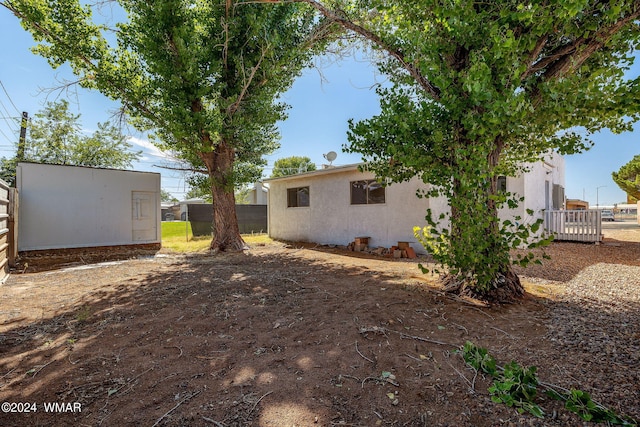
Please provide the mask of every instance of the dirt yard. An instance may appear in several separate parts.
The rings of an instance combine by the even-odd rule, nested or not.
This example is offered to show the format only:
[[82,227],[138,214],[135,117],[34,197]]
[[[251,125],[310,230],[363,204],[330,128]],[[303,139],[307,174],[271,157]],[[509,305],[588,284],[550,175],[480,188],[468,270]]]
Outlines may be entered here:
[[[520,273],[529,293],[524,301],[510,306],[485,307],[476,302],[451,298],[441,293],[431,278],[420,273],[416,262],[360,256],[330,248],[278,243],[257,247],[243,254],[225,254],[213,257],[167,255],[87,265],[13,274],[0,289],[0,402],[8,402],[0,413],[0,426],[442,426],[588,426],[558,403],[541,396],[539,401],[547,415],[541,419],[492,402],[487,389],[491,382],[468,367],[456,351],[468,340],[487,348],[501,365],[513,360],[525,366],[536,365],[541,381],[590,392],[594,399],[622,414],[640,419],[640,230],[609,231],[603,245],[555,243],[547,251],[554,259]],[[595,291],[580,293],[595,282]]]

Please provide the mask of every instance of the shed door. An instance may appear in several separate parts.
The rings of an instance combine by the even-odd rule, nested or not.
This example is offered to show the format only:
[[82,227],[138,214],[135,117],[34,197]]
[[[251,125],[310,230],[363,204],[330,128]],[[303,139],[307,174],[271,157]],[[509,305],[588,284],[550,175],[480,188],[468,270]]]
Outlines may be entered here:
[[132,240],[135,242],[152,242],[157,240],[157,230],[156,193],[152,192],[132,191]]

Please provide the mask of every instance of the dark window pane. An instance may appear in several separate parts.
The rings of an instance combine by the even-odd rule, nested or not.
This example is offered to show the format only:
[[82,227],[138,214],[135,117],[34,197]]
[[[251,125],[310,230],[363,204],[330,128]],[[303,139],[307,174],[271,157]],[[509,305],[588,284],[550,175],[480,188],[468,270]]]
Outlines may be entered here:
[[385,188],[379,183],[375,181],[368,181],[368,204],[378,204],[385,203]]
[[287,206],[290,207],[296,207],[297,205],[297,189],[293,188],[294,189],[287,189]]
[[367,181],[355,181],[351,183],[351,204],[357,205],[358,204],[367,204]]
[[287,207],[308,207],[310,204],[309,187],[302,187],[298,188],[293,188],[287,189]]
[[507,181],[505,176],[499,176],[497,179],[497,191],[500,192],[506,192],[507,190]]
[[309,188],[310,187],[303,187],[298,189],[298,206],[301,207],[307,207],[310,205]]

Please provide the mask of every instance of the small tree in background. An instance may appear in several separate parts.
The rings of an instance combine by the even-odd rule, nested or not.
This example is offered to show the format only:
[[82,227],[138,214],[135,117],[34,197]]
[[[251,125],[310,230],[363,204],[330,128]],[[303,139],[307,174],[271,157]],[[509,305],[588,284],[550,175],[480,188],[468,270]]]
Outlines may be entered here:
[[612,177],[614,181],[631,199],[636,201],[640,200],[640,155],[635,155],[631,161],[621,167],[618,172],[612,172]]
[[164,202],[170,202],[175,203],[179,202],[179,200],[173,196],[170,192],[164,189],[161,189],[161,201]]
[[250,203],[250,199],[249,196],[252,189],[252,188],[248,186],[245,186],[235,191],[236,204],[240,204],[245,205]]
[[142,151],[132,151],[133,146],[127,142],[127,136],[121,133],[119,128],[108,123],[98,123],[98,129],[90,135],[83,133],[80,121],[81,114],[74,115],[69,110],[69,103],[65,100],[47,103],[43,110],[39,111],[29,123],[23,158],[0,159],[0,164],[2,168],[2,178],[13,185],[15,178],[17,162],[21,161],[50,164],[97,167],[105,168],[126,169],[131,167],[133,162],[140,157]]
[[312,163],[310,158],[306,156],[289,156],[291,157],[282,158],[275,161],[271,176],[273,178],[291,175],[316,170],[316,165]]

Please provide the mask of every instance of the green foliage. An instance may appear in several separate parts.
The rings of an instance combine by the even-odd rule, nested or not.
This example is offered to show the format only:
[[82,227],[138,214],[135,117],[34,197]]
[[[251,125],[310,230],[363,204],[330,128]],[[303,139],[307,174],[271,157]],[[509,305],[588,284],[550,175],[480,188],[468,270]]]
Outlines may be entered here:
[[142,155],[140,151],[135,152],[131,151],[132,145],[127,142],[127,136],[121,133],[120,129],[108,123],[98,123],[98,129],[88,136],[83,134],[79,121],[80,114],[74,115],[69,112],[67,100],[47,104],[43,111],[36,113],[28,128],[25,151],[25,161],[42,163],[125,169],[131,167],[132,162],[138,159]]
[[572,412],[576,413],[582,420],[597,423],[606,423],[610,425],[637,426],[638,422],[629,417],[617,415],[614,411],[603,406],[593,401],[589,393],[580,390],[558,391],[549,387],[545,393],[550,397],[565,402],[565,408]]
[[211,193],[211,182],[210,177],[202,175],[194,175],[187,180],[190,186],[189,191],[185,195],[185,199],[203,199],[210,204],[212,202]]
[[306,156],[289,156],[291,157],[282,158],[275,161],[271,176],[273,178],[296,174],[316,170],[316,165],[312,163],[310,158]]
[[[552,241],[553,236],[543,235],[541,227],[544,220],[538,219],[530,224],[523,222],[521,216],[516,216],[511,220],[500,221],[499,233],[482,236],[481,232],[493,228],[490,221],[495,218],[483,218],[480,224],[473,223],[474,217],[462,218],[456,226],[463,227],[455,240],[450,230],[442,225],[447,216],[440,217],[437,222],[433,220],[430,209],[426,218],[429,225],[423,228],[414,227],[414,235],[440,265],[448,267],[447,270],[436,269],[436,273],[447,271],[452,275],[465,277],[468,286],[481,293],[488,293],[499,285],[497,279],[505,270],[505,265],[518,265],[525,267],[531,263],[541,264],[543,258],[549,258],[544,252],[539,258],[531,249],[545,247]],[[511,249],[522,249],[531,250],[525,254],[516,253],[515,258],[511,256]],[[464,240],[468,246],[457,246],[460,240]],[[483,265],[490,257],[492,264]],[[470,248],[480,248],[481,252],[470,250]]]
[[542,417],[545,415],[541,407],[533,402],[536,396],[537,392],[538,381],[536,375],[536,367],[521,368],[516,362],[512,362],[505,365],[503,371],[488,390],[492,395],[492,400],[497,403],[503,403],[510,407],[515,407],[521,413],[528,412],[537,417]]
[[7,183],[11,186],[15,186],[15,181],[17,165],[17,161],[16,157],[8,158],[2,157],[0,160],[0,179],[4,180]]
[[[540,384],[536,374],[537,369],[535,366],[524,368],[512,361],[503,367],[497,366],[494,358],[488,354],[487,349],[478,347],[467,340],[462,350],[462,355],[466,363],[477,371],[490,375],[494,378],[493,384],[488,390],[492,395],[492,400],[497,403],[503,403],[510,407],[515,407],[520,413],[527,412],[539,418],[544,418],[544,411],[535,401]],[[628,426],[637,426],[638,422],[629,417],[619,416],[613,411],[593,401],[588,393],[578,390],[558,391],[559,388],[548,384],[544,384],[545,394],[554,399],[565,402],[565,408],[579,415],[583,420],[599,423],[604,423]]]
[[626,80],[625,73],[634,62],[634,51],[640,43],[640,28],[634,24],[640,13],[635,1],[608,2],[561,0],[553,3],[501,0],[453,2],[414,0],[399,2],[338,0],[337,10],[349,10],[350,28],[390,55],[377,57],[380,70],[390,77],[392,86],[379,89],[381,112],[375,117],[350,124],[347,151],[361,153],[368,169],[381,178],[400,183],[417,176],[432,187],[426,195],[446,197],[451,208],[451,215],[438,226],[437,219],[429,218],[430,234],[434,235],[444,262],[452,273],[468,279],[480,294],[488,294],[494,289],[496,276],[510,273],[509,249],[520,244],[529,245],[534,236],[544,237],[539,231],[540,223],[501,224],[497,215],[499,207],[514,208],[521,203],[518,195],[499,195],[495,181],[499,175],[516,176],[526,164],[556,153],[578,153],[590,147],[592,134],[606,128],[616,133],[631,130],[632,124],[640,118],[640,79]]
[[497,372],[497,365],[495,360],[492,356],[488,354],[488,350],[484,348],[478,347],[469,341],[466,341],[464,345],[462,354],[465,361],[468,364],[476,370],[490,375],[495,376]]
[[164,202],[172,202],[177,203],[179,200],[173,196],[170,192],[164,189],[161,189],[161,201]]
[[617,185],[634,200],[640,200],[640,155],[635,155],[631,161],[621,167],[618,172],[612,172],[612,178]]
[[236,204],[248,204],[250,203],[249,196],[250,192],[253,188],[246,186],[241,188],[235,192],[235,196]]

